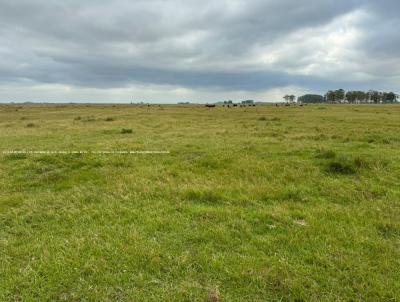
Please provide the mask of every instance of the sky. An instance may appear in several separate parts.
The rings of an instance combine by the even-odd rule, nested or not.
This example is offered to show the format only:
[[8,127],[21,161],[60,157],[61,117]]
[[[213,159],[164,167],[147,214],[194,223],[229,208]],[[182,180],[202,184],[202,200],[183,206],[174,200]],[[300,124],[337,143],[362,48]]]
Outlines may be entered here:
[[260,101],[281,101],[285,94],[325,93],[329,89],[365,90],[374,89],[400,93],[400,0],[163,0],[67,0],[63,1],[41,0],[0,0],[0,102],[146,102],[169,103],[190,101],[195,102],[253,99]]

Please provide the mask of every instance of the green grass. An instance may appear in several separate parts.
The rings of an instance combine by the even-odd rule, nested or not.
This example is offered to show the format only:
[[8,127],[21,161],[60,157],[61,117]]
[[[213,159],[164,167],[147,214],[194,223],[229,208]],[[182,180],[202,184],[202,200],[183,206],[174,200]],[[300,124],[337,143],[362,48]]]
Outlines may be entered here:
[[[170,106],[30,105],[24,106],[2,105],[0,113],[0,301],[211,301],[213,296],[217,301],[400,301],[400,105],[353,105],[289,107],[261,106],[249,108],[206,108],[202,106]],[[72,154],[64,155],[26,154],[3,154],[8,150],[54,151],[73,150],[101,151],[134,150],[167,150],[170,154]]]

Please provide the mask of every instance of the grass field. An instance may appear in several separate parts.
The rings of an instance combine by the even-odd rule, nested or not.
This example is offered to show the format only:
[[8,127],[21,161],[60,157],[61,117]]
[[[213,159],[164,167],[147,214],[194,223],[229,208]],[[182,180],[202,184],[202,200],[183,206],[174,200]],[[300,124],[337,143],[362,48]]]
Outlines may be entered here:
[[[318,105],[298,107],[205,108],[201,106],[57,105],[2,105],[0,113],[0,301],[400,301],[400,105]],[[127,150],[170,151],[170,154],[52,154],[5,154],[13,150],[60,151],[69,150],[106,151]]]

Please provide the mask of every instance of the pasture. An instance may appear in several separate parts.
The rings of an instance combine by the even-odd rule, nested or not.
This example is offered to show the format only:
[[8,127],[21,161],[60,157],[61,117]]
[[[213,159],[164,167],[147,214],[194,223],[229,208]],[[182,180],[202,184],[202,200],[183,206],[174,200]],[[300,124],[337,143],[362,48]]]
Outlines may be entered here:
[[[75,105],[0,105],[0,301],[400,301],[400,105],[320,105],[289,107],[262,106],[241,108],[207,108],[203,106]],[[8,154],[13,150],[47,151],[90,151],[86,154]],[[95,154],[91,151],[168,151],[164,154]]]

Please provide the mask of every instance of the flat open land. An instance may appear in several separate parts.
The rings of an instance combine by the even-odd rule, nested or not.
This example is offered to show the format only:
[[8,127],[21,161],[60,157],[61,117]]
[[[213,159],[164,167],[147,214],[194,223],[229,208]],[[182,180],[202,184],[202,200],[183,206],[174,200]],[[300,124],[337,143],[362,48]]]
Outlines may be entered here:
[[[289,107],[262,106],[242,108],[206,108],[202,106],[76,105],[1,105],[0,110],[0,301],[400,301],[400,105],[317,105]],[[42,151],[88,151],[88,154],[7,154],[17,150]],[[169,154],[94,154],[98,151],[169,151]]]

